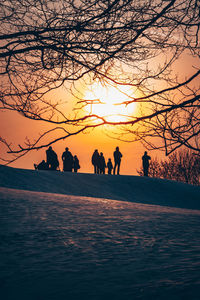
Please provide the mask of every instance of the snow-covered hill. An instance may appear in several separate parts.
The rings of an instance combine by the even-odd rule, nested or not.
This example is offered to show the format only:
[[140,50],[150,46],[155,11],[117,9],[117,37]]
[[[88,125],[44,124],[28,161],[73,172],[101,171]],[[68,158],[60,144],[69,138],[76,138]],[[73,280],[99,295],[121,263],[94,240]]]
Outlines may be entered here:
[[126,299],[143,300],[199,300],[200,290],[199,280],[200,268],[200,213],[199,209],[200,195],[200,188],[175,182],[156,179],[130,176],[116,176],[23,170],[0,166],[0,220],[1,224],[0,237],[0,295],[2,300],[104,300],[109,299],[122,300]]
[[195,209],[200,209],[200,187],[190,185],[173,181],[165,180],[154,178],[149,178],[134,176],[126,176],[100,175],[92,174],[44,171],[39,171],[13,168],[0,165],[0,187],[52,193],[90,197],[136,202],[159,205]]

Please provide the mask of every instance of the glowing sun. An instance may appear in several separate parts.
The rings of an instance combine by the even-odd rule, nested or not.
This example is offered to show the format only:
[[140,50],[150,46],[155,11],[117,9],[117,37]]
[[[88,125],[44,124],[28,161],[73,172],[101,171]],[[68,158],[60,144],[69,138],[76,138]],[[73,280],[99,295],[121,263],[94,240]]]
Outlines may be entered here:
[[119,122],[126,121],[129,117],[133,116],[133,113],[135,109],[136,104],[134,103],[127,105],[118,105],[125,101],[129,101],[131,96],[133,98],[133,87],[123,86],[118,87],[110,86],[104,86],[98,83],[94,83],[86,92],[85,95],[85,99],[88,104],[86,108],[89,113],[97,115],[106,119],[106,121],[115,122]]

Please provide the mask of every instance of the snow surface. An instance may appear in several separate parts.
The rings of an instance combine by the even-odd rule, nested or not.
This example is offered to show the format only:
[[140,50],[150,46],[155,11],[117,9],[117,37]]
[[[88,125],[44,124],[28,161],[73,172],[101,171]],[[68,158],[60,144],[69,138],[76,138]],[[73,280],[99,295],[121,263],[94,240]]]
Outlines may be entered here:
[[154,178],[150,178],[135,176],[99,175],[95,174],[73,173],[54,171],[40,171],[12,168],[0,165],[0,186],[10,188],[45,192],[72,195],[120,200],[143,203],[178,207],[196,209],[200,209],[200,187],[173,181]]
[[0,240],[0,293],[3,300],[51,300],[79,299],[98,300],[102,299],[181,300],[199,300],[200,290],[200,213],[199,209],[200,193],[200,188],[170,181],[132,176],[116,176],[85,174],[76,174],[56,172],[23,170],[0,166],[0,219],[1,223]]

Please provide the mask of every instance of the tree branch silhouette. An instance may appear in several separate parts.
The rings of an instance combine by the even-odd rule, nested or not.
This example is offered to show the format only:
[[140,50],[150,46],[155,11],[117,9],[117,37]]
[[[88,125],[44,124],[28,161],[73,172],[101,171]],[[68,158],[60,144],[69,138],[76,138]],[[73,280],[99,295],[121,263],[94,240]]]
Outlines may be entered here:
[[[40,121],[51,126],[32,141],[25,141],[24,145],[12,147],[2,135],[1,140],[10,154],[16,156],[10,158],[10,162],[31,150],[41,149],[54,143],[85,131],[105,125],[116,126],[120,129],[117,138],[128,141],[140,141],[149,149],[165,149],[166,156],[183,145],[196,151],[200,149],[198,142],[200,128],[199,117],[199,38],[200,16],[199,1],[195,0],[188,1],[180,0],[159,1],[151,0],[138,1],[128,0],[117,0],[109,1],[97,0],[85,1],[71,0],[62,2],[38,0],[35,7],[35,1],[7,0],[0,3],[1,12],[0,17],[0,110],[18,112],[26,118],[35,121]],[[81,85],[91,86],[95,81],[107,86],[114,85],[116,88],[125,85],[137,90],[137,96],[125,95],[130,98],[117,104],[123,107],[136,103],[140,108],[140,113],[136,115],[129,115],[125,121],[110,121],[105,117],[87,111],[87,106],[102,102],[98,98],[94,100],[86,99],[79,90]],[[176,72],[176,64],[187,56],[195,62],[185,76]],[[54,100],[52,94],[62,88],[65,88],[67,101],[72,103],[70,113],[65,113],[63,109],[66,99]],[[50,137],[47,143],[46,139],[52,132],[56,132],[55,138]]]

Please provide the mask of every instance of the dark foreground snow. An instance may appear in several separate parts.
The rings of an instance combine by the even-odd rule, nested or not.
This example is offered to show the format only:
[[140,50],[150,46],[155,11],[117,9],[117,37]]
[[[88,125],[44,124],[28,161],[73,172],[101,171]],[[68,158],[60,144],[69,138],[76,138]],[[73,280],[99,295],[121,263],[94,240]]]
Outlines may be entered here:
[[[60,179],[56,181],[56,176],[64,176],[68,181],[68,188],[73,193],[73,175],[79,175],[78,188],[83,194],[94,192],[91,186],[94,182],[91,174],[90,191],[82,184],[89,174],[70,174],[71,178],[66,174],[58,174],[46,173],[46,192],[41,192],[40,180],[44,173],[33,171],[31,181],[27,179],[27,185],[24,183],[29,170],[17,170],[3,167],[5,177],[1,177],[0,186],[9,186],[12,178],[14,190],[7,187],[0,188],[0,218],[1,222],[0,241],[0,292],[2,300],[52,300],[79,299],[98,300],[102,299],[181,300],[199,300],[200,290],[200,211],[192,209],[190,203],[196,204],[199,190],[190,186],[156,180],[132,178],[132,183],[137,182],[138,189],[135,188],[135,195],[143,201],[151,203],[156,192],[153,187],[156,181],[157,190],[162,190],[162,183],[168,186],[168,195],[175,192],[174,206],[181,204],[188,205],[189,209],[169,207],[171,200],[164,194],[160,196],[160,205],[152,205],[125,201],[125,197],[120,201],[80,196],[66,195],[67,189],[63,187],[62,194],[46,193],[54,186],[62,185]],[[181,202],[179,197],[180,187],[190,191],[191,200],[185,196]],[[128,175],[128,182],[121,181],[127,185],[126,194],[131,191],[130,183],[131,179]],[[115,194],[113,183],[109,183],[105,190],[106,194],[112,187]],[[36,189],[38,183],[38,191],[30,191],[24,189]],[[127,178],[126,176],[117,176],[114,178]],[[148,191],[152,183],[153,192]],[[96,179],[98,188],[100,179]],[[175,188],[170,192],[170,186]],[[105,175],[97,178],[105,178]]]

